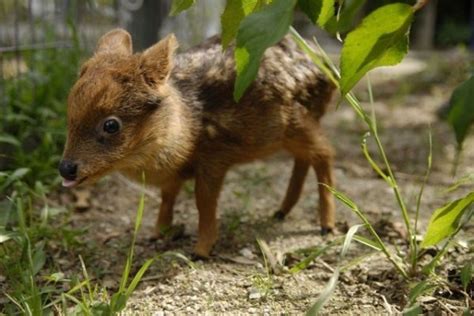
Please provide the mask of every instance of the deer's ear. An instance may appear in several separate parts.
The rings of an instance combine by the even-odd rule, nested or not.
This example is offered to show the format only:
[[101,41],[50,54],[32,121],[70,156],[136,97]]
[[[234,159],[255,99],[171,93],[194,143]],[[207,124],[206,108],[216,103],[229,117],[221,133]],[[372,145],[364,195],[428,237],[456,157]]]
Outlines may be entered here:
[[122,29],[115,29],[110,31],[104,35],[100,38],[97,44],[96,50],[96,54],[108,53],[113,54],[132,55],[132,42],[131,35],[126,31]]
[[141,65],[145,82],[149,85],[153,87],[162,83],[167,80],[173,67],[173,56],[175,51],[179,45],[174,34],[170,34],[156,44],[144,51],[141,57]]

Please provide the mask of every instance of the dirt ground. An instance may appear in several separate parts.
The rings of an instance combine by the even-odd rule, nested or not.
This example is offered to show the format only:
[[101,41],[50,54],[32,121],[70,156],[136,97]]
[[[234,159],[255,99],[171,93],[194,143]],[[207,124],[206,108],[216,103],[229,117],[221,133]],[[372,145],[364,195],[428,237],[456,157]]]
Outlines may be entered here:
[[[220,237],[211,260],[195,262],[193,267],[178,259],[164,259],[153,265],[127,305],[126,314],[213,313],[301,314],[308,310],[324,287],[337,266],[345,267],[332,298],[325,307],[326,314],[386,314],[400,312],[406,304],[408,290],[384,257],[354,242],[345,260],[338,261],[339,246],[333,248],[298,274],[289,273],[288,269],[304,257],[298,250],[322,245],[339,236],[320,237],[317,219],[317,188],[314,174],[309,175],[300,201],[283,223],[272,220],[272,215],[278,208],[285,191],[292,167],[292,160],[284,153],[266,160],[236,167],[229,173],[219,203]],[[414,209],[421,180],[426,168],[429,125],[433,136],[433,168],[421,205],[420,227],[423,233],[432,211],[449,200],[466,194],[472,187],[465,187],[451,193],[444,192],[454,182],[451,172],[455,151],[454,137],[448,126],[438,118],[437,111],[449,98],[453,87],[442,83],[429,86],[407,94],[401,92],[404,84],[385,80],[377,86],[375,107],[382,138],[410,210]],[[118,286],[129,243],[141,188],[114,174],[91,188],[91,206],[87,211],[74,213],[69,221],[73,227],[88,229],[81,239],[84,243],[81,254],[90,273],[100,283],[111,289]],[[367,214],[387,243],[397,246],[401,252],[405,251],[403,221],[390,188],[369,167],[360,150],[361,137],[366,130],[349,106],[344,104],[336,111],[334,107],[322,122],[336,150],[335,173],[338,189],[354,199]],[[192,182],[180,194],[175,210],[175,223],[185,225],[185,237],[168,243],[150,241],[160,200],[158,191],[148,189],[143,225],[137,241],[135,272],[145,260],[165,251],[177,251],[189,256],[197,233],[197,212],[194,204]],[[421,298],[423,310],[449,314],[461,314],[465,305],[465,299],[448,291],[441,291]],[[472,249],[474,227],[472,223],[461,236],[459,245],[450,252],[439,271],[441,277],[446,277],[448,271],[473,258]],[[466,142],[457,175],[461,176],[474,173],[474,139],[472,135]],[[342,232],[360,221],[339,201],[337,207],[338,228]],[[278,273],[269,274],[256,239],[264,240],[277,260]],[[66,272],[71,265],[66,254],[57,254],[64,257],[60,268]],[[62,203],[73,203],[73,194],[62,191]],[[368,99],[362,89],[359,98]]]

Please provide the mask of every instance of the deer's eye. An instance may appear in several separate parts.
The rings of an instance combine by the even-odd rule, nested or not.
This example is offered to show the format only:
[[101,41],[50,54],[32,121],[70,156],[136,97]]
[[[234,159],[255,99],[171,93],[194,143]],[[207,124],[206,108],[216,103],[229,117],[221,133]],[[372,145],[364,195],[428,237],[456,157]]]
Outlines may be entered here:
[[117,133],[120,129],[121,128],[121,124],[119,120],[116,118],[110,118],[106,120],[103,125],[103,131],[109,134],[113,134]]

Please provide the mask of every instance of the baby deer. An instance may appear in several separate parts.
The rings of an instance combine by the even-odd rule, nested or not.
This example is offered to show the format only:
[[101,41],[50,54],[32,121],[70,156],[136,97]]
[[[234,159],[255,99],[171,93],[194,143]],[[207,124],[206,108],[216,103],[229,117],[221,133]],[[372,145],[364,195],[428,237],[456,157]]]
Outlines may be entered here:
[[217,201],[227,170],[233,165],[259,159],[283,149],[295,156],[291,179],[284,199],[275,217],[283,219],[298,201],[310,165],[316,172],[319,183],[319,215],[323,233],[331,231],[335,224],[335,205],[332,195],[323,184],[333,186],[332,162],[333,150],[323,134],[319,121],[329,104],[334,87],[288,37],[265,51],[256,79],[238,103],[233,100],[233,87],[236,76],[232,48],[222,52],[219,38],[215,37],[184,53],[175,55],[178,43],[172,34],[141,53],[132,53],[131,36],[125,30],[115,29],[102,36],[98,42],[95,53],[81,68],[79,78],[71,90],[68,100],[68,137],[59,171],[64,179],[63,185],[67,187],[94,182],[112,171],[118,171],[130,178],[140,181],[144,172],[147,184],[161,187],[162,201],[156,225],[156,236],[171,227],[175,200],[184,180],[195,178],[195,196],[199,217],[198,240],[194,251],[197,256],[208,257],[217,239],[218,229],[216,218]]

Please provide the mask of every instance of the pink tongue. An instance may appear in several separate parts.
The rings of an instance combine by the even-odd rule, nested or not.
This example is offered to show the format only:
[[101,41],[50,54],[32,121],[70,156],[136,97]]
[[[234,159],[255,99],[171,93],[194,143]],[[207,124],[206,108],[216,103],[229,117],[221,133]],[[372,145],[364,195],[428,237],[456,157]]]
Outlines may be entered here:
[[63,179],[62,185],[65,187],[73,187],[77,182],[78,181]]

